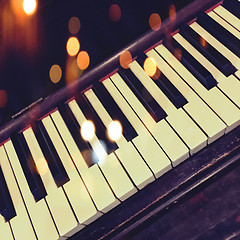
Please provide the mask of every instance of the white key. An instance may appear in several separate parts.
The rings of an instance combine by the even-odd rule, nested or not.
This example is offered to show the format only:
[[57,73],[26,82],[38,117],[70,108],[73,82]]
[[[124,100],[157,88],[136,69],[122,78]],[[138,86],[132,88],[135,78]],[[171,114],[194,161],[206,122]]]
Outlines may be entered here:
[[58,130],[68,151],[76,166],[79,172],[81,177],[87,188],[98,210],[102,212],[106,212],[110,210],[116,206],[119,202],[114,196],[111,191],[99,168],[97,164],[93,165],[89,169],[80,151],[77,146],[61,116],[57,120],[54,116],[55,123]]
[[236,72],[235,71],[235,75],[240,79],[240,70]]
[[233,27],[227,22],[213,11],[212,11],[207,14],[214,20],[221,25],[227,30],[231,33],[236,37],[239,39],[240,39],[240,32]]
[[[207,99],[208,91],[178,60],[172,54],[165,46],[161,44],[162,45],[156,46],[156,50],[175,70],[193,90],[197,92],[197,93],[203,100],[203,101],[199,100],[196,98],[185,106],[184,107],[186,111],[190,114],[199,125],[206,133],[208,136],[208,143],[211,143],[224,134],[225,128],[227,127],[221,119],[203,102],[204,100],[208,105]],[[215,107],[209,106],[213,109]],[[221,96],[225,99],[224,95]],[[198,110],[201,109],[201,111]]]
[[[181,108],[175,109],[174,113],[167,113],[169,114],[167,118],[169,122],[178,133],[185,142],[190,149],[190,153],[193,154],[205,147],[207,143],[207,137],[185,112]],[[147,54],[147,56],[155,60],[157,66],[163,73],[183,95],[187,100],[189,102],[194,102],[196,98],[197,98],[195,94],[182,80],[166,62],[159,56],[155,50],[150,50]],[[159,101],[160,106],[162,101]],[[190,104],[187,102],[186,106]]]
[[7,184],[12,201],[17,215],[13,218],[10,221],[14,236],[16,240],[21,240],[23,236],[23,228],[24,230],[24,239],[29,240],[37,239],[34,232],[34,229],[33,229],[22,198],[20,193],[15,179],[11,168],[5,151],[3,146],[1,146],[0,149],[0,162],[5,179]]
[[36,202],[31,192],[25,177],[18,158],[11,140],[7,141],[4,145],[15,176],[17,180],[20,189],[26,205],[34,227],[36,233],[39,240],[51,240],[58,239],[59,237],[58,233],[45,201],[44,199],[39,200],[41,201]]
[[[239,87],[232,87],[232,81],[238,85],[240,83],[233,75],[227,78],[213,65],[205,58],[190,44],[178,33],[173,36],[183,47],[211,73],[218,82],[218,87],[232,100],[237,104],[239,102],[239,98],[237,93],[239,92]],[[217,103],[216,102],[214,94],[217,94],[217,88],[213,88],[207,92],[212,94],[207,97],[209,102],[214,105],[214,110],[228,126],[226,133],[239,125],[239,120],[240,116],[239,115],[240,113],[238,108],[230,102],[225,100]],[[224,81],[227,81],[228,84],[225,84]],[[237,80],[239,83],[236,83]]]
[[[115,154],[110,154],[105,161],[100,164],[100,166],[103,172],[117,197],[122,200],[124,200],[128,197],[135,193],[137,191],[122,168],[119,162],[114,155]],[[61,117],[60,112],[56,111],[51,115],[55,123],[58,122],[59,126],[60,125],[64,124],[62,123],[63,119]]]
[[10,226],[8,222],[5,222],[4,218],[1,215],[0,217],[0,229],[1,239],[10,240],[14,240],[14,238],[11,231]]
[[221,5],[217,7],[213,10],[215,12],[228,22],[232,25],[237,29],[240,31],[240,20],[226,9],[222,6]]
[[[58,154],[67,173],[70,181],[66,182],[63,187],[67,195],[79,222],[84,224],[88,224],[102,215],[97,211],[90,197],[88,192],[81,179],[61,139],[50,117],[45,119],[45,127],[48,134]],[[59,113],[55,111],[55,112],[50,115],[57,121]],[[76,230],[77,231],[83,227],[79,226]]]
[[[63,236],[67,234],[77,227],[78,223],[77,222],[70,206],[64,193],[62,188],[57,188],[57,187],[52,176],[49,168],[38,167],[38,171],[41,177],[46,190],[48,195],[45,197],[56,224],[59,231],[60,236]],[[47,164],[42,151],[39,146],[35,136],[31,128],[27,128],[23,133],[30,151],[33,157],[33,159],[37,167],[39,165],[39,161],[43,163],[40,164]],[[44,125],[46,118],[42,119]]]
[[[138,141],[133,140],[135,145],[138,149],[138,150],[144,158],[153,172],[156,177],[160,176],[170,169],[171,169],[170,161],[169,160],[163,152],[155,142],[156,148],[153,145],[149,146],[145,146],[145,144],[138,145]],[[84,93],[102,120],[106,127],[108,127],[111,123],[113,121],[106,110],[101,103],[93,91],[91,89]],[[122,162],[125,166],[126,169],[128,169],[127,166],[132,158],[132,157],[129,156],[130,148],[132,152],[136,150],[132,148],[132,144],[131,142],[127,143],[127,142],[123,135],[121,135],[121,137],[115,142],[119,145],[119,150],[123,149],[123,153],[126,152],[126,156],[127,160],[125,161],[124,162],[124,157]],[[143,140],[140,135],[135,138],[140,138],[140,140]],[[153,147],[154,147],[155,151],[152,151]],[[128,149],[127,151],[124,149]],[[134,165],[133,168],[135,167]],[[142,171],[141,174],[142,176]]]
[[193,23],[189,26],[194,30],[201,36],[210,44],[215,48],[223,55],[238,69],[240,69],[240,58],[233,53],[220,42],[209,33],[196,22]]
[[[147,111],[138,100],[136,97],[127,86],[119,75],[120,74],[114,74],[111,78],[115,86],[113,84],[109,81],[103,81],[103,83],[106,87],[121,109],[127,117],[133,126],[137,127],[142,128],[141,122],[135,120],[138,118],[134,115],[132,116],[130,115],[131,111],[129,108],[131,106],[145,125],[169,157],[174,165],[175,166],[189,157],[189,152],[187,148],[184,143],[180,140],[176,134],[167,123],[166,121],[160,121],[156,123]],[[127,103],[121,95],[122,93],[128,102]],[[133,120],[130,118],[134,116]],[[115,87],[116,85],[119,91]]]

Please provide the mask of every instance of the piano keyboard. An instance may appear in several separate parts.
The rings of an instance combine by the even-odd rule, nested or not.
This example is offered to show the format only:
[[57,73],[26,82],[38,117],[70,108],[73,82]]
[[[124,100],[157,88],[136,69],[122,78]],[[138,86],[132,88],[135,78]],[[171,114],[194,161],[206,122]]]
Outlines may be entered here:
[[[87,90],[73,94],[67,101],[54,106],[48,114],[31,123],[19,132],[15,132],[3,141],[0,147],[0,192],[1,198],[0,207],[1,219],[0,226],[1,238],[5,240],[34,239],[46,240],[67,239],[148,185],[184,161],[238,126],[240,122],[240,23],[239,15],[240,2],[231,0],[205,13],[201,13],[197,19],[188,25],[182,24],[179,31],[144,53],[140,53],[127,69],[121,67],[107,78],[93,83]],[[87,120],[90,127],[86,130],[91,136],[85,141],[81,133]],[[147,61],[155,70],[151,77],[146,69]],[[118,135],[115,141],[110,140],[106,133]],[[120,129],[112,133],[111,124],[115,124],[114,130]]]

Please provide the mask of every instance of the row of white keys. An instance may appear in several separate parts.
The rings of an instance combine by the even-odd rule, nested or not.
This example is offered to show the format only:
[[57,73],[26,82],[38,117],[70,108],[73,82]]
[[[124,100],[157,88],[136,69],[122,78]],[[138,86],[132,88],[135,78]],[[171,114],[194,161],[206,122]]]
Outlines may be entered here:
[[[44,199],[39,200],[41,201],[36,202],[31,192],[25,177],[17,155],[10,139],[9,141],[4,144],[5,149],[9,159],[9,164],[11,163],[12,168],[25,203],[27,207],[28,212],[37,235],[38,240],[43,240],[47,239],[51,240],[58,239],[59,235],[55,226],[47,205]],[[21,236],[23,226],[19,225],[20,229],[19,230],[19,235]]]
[[217,7],[213,10],[215,12],[223,18],[229,23],[233,26],[240,31],[240,19],[239,19],[234,15],[222,6],[221,5]]
[[[120,147],[115,151],[116,155],[112,153],[108,155],[95,135],[90,141],[92,147],[97,155],[99,150],[95,147],[96,145],[101,148],[100,151],[103,152],[106,157],[106,159],[101,160],[101,155],[99,160],[100,160],[99,164],[103,172],[107,174],[106,176],[109,181],[110,185],[111,185],[116,196],[121,197],[125,199],[124,195],[128,195],[126,190],[130,190],[129,192],[131,193],[133,189],[126,177],[127,177],[126,173],[122,172],[124,171],[117,159],[116,156],[117,155],[120,161],[126,163],[127,165],[126,167],[133,181],[138,188],[141,188],[146,185],[150,182],[154,180],[153,176],[149,169],[140,162],[136,164],[134,169],[133,163],[138,161],[138,159],[142,160],[137,152],[131,145],[124,145],[126,146],[117,145]],[[68,103],[80,126],[86,121],[86,119],[78,105],[76,101],[74,100]],[[125,182],[127,182],[126,189],[125,191],[123,187],[119,187],[119,183],[121,182],[121,178]],[[111,161],[116,161],[115,165],[118,168],[114,171],[111,166]],[[127,158],[129,153],[133,154],[130,162]],[[128,153],[124,150],[129,148]],[[120,195],[125,192],[123,196]],[[119,179],[117,178],[119,175]]]
[[[132,140],[139,151],[153,172],[156,177],[159,177],[172,168],[169,160],[149,134],[144,134],[146,135],[137,136]],[[142,178],[144,175],[145,169],[138,169],[139,165],[137,161],[140,156],[138,152],[138,158],[136,158],[133,154],[137,151],[133,147],[132,142],[127,142],[123,135],[116,141],[119,148],[116,152],[117,155],[123,155],[125,152],[125,156],[123,156],[122,161],[126,169],[128,169],[131,177],[133,171],[137,172],[139,178]],[[102,120],[105,126],[108,127],[111,123],[113,121],[93,91],[93,90],[89,89],[85,94],[89,101],[97,112],[99,116]],[[143,143],[145,140],[147,144]],[[123,152],[119,154],[120,150]],[[142,163],[141,159],[138,160]],[[149,138],[150,140],[145,139]],[[147,169],[147,173],[149,172]],[[154,149],[154,151],[151,150]]]
[[4,146],[0,146],[0,163],[3,171],[4,177],[6,181],[13,204],[16,212],[16,216],[10,220],[10,222],[13,232],[15,240],[22,239],[23,233],[23,228],[24,230],[24,238],[28,240],[32,240],[37,239],[26,209],[14,176],[10,165],[8,159],[8,157],[4,149]]
[[[122,78],[116,72],[111,78],[112,82],[108,80],[103,81],[103,83],[113,98],[117,103],[125,115],[131,123],[135,128],[137,132],[142,132],[145,126],[148,130],[153,136],[167,155],[171,160],[174,166],[175,166],[189,157],[189,151],[185,144],[181,140],[168,124],[165,120],[156,123],[147,111],[132,92],[128,87]],[[146,144],[144,140],[143,146]],[[144,134],[147,135],[147,132]],[[134,115],[133,110],[135,113]]]
[[[205,101],[207,105],[205,105],[202,101],[200,106],[190,103],[183,107],[187,110],[197,117],[195,118],[200,120],[200,127],[203,123],[203,129],[212,136],[212,142],[224,134],[224,130],[227,126],[221,119],[225,120],[224,115],[227,119],[229,114],[229,106],[233,105],[222,93],[219,89],[213,88],[209,91],[191,74],[167,48],[163,45],[160,45],[155,48],[158,52],[171,66],[196,93]],[[209,107],[217,114],[215,116],[209,108]],[[237,113],[237,110],[234,106],[234,108]],[[198,110],[201,109],[201,111]]]
[[[115,153],[112,153],[108,155],[106,151],[100,142],[95,135],[91,141],[90,140],[90,144],[92,144],[93,151],[97,154],[100,160],[98,164],[103,172],[104,176],[107,178],[108,182],[113,190],[113,191],[117,197],[118,198],[123,201],[124,200],[133,194],[137,191],[135,187],[133,185],[125,172],[122,168],[118,160],[114,154]],[[62,118],[61,117],[59,113],[60,112],[56,112],[52,114],[53,120],[56,122],[60,122]],[[76,101],[75,104],[77,104]]]
[[[188,42],[178,33],[173,36],[187,51],[207,69],[214,77],[218,82],[218,87],[236,104],[240,107],[239,86],[240,82],[232,75],[227,78],[212,64],[204,57]],[[239,109],[229,101],[224,101],[220,104],[214,103],[214,95],[208,95],[208,99],[211,103],[214,111],[219,115],[224,122],[228,125],[227,132],[239,125]],[[208,91],[211,92],[217,92],[215,87]]]
[[5,222],[5,220],[1,215],[0,218],[0,230],[1,238],[7,240],[14,240],[14,236],[12,234],[9,222]]
[[[131,70],[154,98],[164,110],[168,115],[166,119],[177,132],[186,143],[190,149],[190,152],[192,155],[207,145],[207,138],[206,136],[181,108],[177,109],[172,103],[156,85],[153,80],[149,77],[141,66],[135,61],[130,64]],[[151,59],[153,57],[151,54]]]
[[[82,179],[97,208],[101,212],[106,212],[118,205],[119,201],[116,199],[108,185],[97,164],[94,165],[89,168],[86,163],[72,136],[71,135],[59,112],[55,111],[51,116],[67,149]],[[60,146],[56,146],[56,149],[61,148],[61,144]]]
[[[42,121],[47,132],[58,154],[67,173],[70,180],[62,186],[68,197],[68,198],[80,224],[87,224],[96,219],[101,215],[96,209],[83,182],[78,173],[59,135],[57,130],[54,125],[49,115],[42,120]],[[80,225],[73,231],[79,230],[84,226]]]
[[33,159],[37,167],[47,193],[46,200],[55,222],[59,232],[60,236],[61,237],[76,228],[78,224],[70,206],[63,190],[60,186],[60,188],[57,187],[49,169],[47,163],[41,150],[39,146],[35,136],[31,128],[29,128],[23,132],[25,138],[28,146],[33,157]]

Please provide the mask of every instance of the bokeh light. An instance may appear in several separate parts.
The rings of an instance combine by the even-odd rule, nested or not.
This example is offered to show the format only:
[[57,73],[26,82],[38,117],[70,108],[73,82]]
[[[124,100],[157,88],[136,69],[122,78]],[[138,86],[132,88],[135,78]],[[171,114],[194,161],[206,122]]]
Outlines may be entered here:
[[4,108],[7,104],[8,99],[7,92],[5,90],[1,89],[0,92],[0,108]]
[[126,69],[129,68],[129,64],[131,64],[132,60],[132,56],[130,52],[128,51],[123,51],[120,55],[119,61],[121,66]]
[[182,52],[180,48],[176,48],[175,50],[174,48],[174,56],[180,61],[182,57]]
[[80,21],[78,17],[71,17],[68,23],[68,27],[69,31],[71,34],[75,34],[79,32],[81,25]]
[[90,58],[87,52],[86,51],[83,51],[79,52],[79,53],[77,57],[77,64],[80,69],[83,70],[87,69],[90,63]]
[[200,37],[200,43],[205,49],[207,47],[208,43],[204,38]]
[[171,21],[175,21],[176,19],[176,7],[172,4],[171,6],[170,4],[169,11],[169,17]]
[[80,48],[80,44],[77,38],[75,37],[70,37],[67,42],[66,47],[67,51],[70,56],[74,56],[78,54],[76,53],[78,53]]
[[88,120],[84,122],[81,127],[81,135],[84,140],[89,141],[92,139],[95,133],[95,127],[92,121]]
[[47,173],[49,168],[48,169],[48,164],[46,160],[43,158],[41,158],[37,160],[36,163],[36,169],[39,174],[44,175]]
[[27,15],[31,15],[35,12],[37,7],[37,3],[36,0],[24,0],[23,3],[23,8],[25,12]]
[[146,59],[143,66],[144,70],[147,74],[147,75],[151,77],[154,76],[157,70],[157,68],[156,64],[154,60],[150,58],[146,58]]
[[122,134],[122,126],[120,122],[115,120],[113,121],[109,124],[109,125],[107,129],[109,138],[113,141],[117,141],[121,136]]
[[109,17],[112,21],[116,21],[115,22],[120,20],[121,18],[121,8],[118,6],[120,5],[114,4],[110,6],[109,11]]
[[161,27],[161,19],[159,15],[160,14],[155,13],[151,14],[151,15],[149,19],[149,24],[151,28],[152,29],[156,31],[160,29]]
[[58,65],[53,65],[50,69],[49,74],[50,78],[53,83],[55,83],[59,82],[62,76],[62,71],[60,66]]

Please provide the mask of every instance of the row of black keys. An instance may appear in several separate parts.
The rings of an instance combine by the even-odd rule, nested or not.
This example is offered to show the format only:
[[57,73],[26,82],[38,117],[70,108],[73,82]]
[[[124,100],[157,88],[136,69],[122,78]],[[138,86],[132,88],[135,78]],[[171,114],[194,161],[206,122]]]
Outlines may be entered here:
[[[30,189],[36,201],[38,201],[47,195],[46,191],[37,170],[26,141],[22,133],[17,133],[10,136],[14,146],[26,178]],[[68,176],[48,134],[41,121],[38,121],[31,126],[34,132],[39,144],[48,163],[49,168],[58,187],[69,181]],[[166,113],[130,70],[120,68],[119,73],[123,79],[149,112],[156,122],[167,117]],[[200,43],[200,36],[192,30],[189,26],[185,25],[180,29],[180,33],[210,61],[221,71],[227,76],[234,73],[236,70],[230,62],[216,50],[208,44],[206,49]],[[135,130],[111,96],[101,83],[98,82],[93,85],[93,90],[113,120],[119,120],[123,127],[123,135],[129,142],[138,135]],[[176,53],[176,49],[180,49],[182,53],[181,61],[208,90],[217,85],[217,83],[210,73],[172,38],[171,45],[167,42],[165,44],[172,53]],[[106,128],[97,114],[83,94],[79,94],[74,96],[81,109],[88,120],[92,120],[96,127],[96,134],[99,139],[103,141],[106,145],[107,152],[110,153],[118,148],[117,144],[109,140],[106,134]],[[198,19],[198,23],[210,32],[214,36],[240,57],[239,40],[237,39],[209,17],[205,14],[201,14]],[[79,125],[69,107],[65,104],[59,104],[58,109],[75,141],[81,152],[85,152],[85,150],[92,150],[90,144],[81,137]],[[157,85],[177,108],[183,107],[187,102],[184,97],[167,78],[162,72],[154,81]],[[0,166],[0,213],[4,216],[7,221],[16,215],[11,199],[2,171]],[[89,167],[97,161],[92,159],[91,155],[83,156]],[[140,54],[137,59],[138,62],[142,67],[147,57],[145,54]]]

